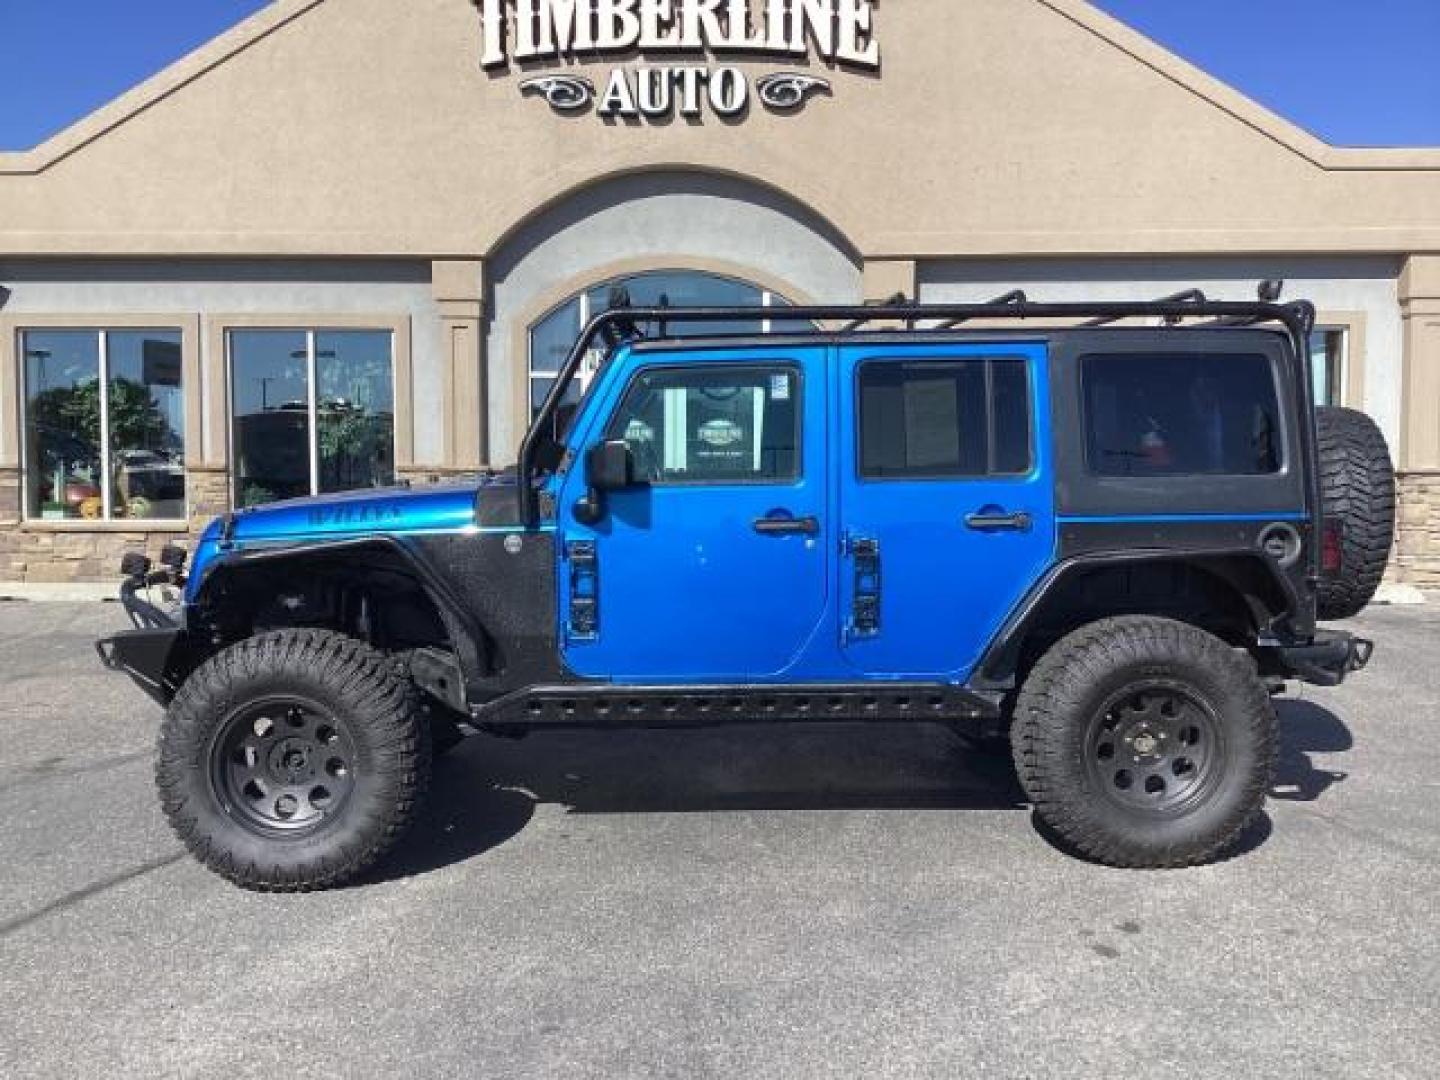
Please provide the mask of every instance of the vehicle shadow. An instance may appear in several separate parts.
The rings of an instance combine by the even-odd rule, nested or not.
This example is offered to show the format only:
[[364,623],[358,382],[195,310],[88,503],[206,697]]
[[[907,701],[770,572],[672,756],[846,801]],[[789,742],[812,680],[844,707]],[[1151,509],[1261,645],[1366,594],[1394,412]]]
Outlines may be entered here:
[[[478,857],[521,834],[541,804],[560,806],[573,815],[844,810],[1021,810],[1029,807],[1007,752],[973,747],[939,726],[898,724],[872,727],[833,725],[728,728],[694,731],[542,732],[520,741],[475,736],[436,762],[427,812],[403,846],[370,879],[380,880],[421,874]],[[1328,709],[1311,701],[1280,701],[1281,743],[1272,798],[1313,802],[1347,774],[1315,767],[1311,754],[1344,752],[1354,744],[1347,726]],[[1271,835],[1271,820],[1263,813],[1226,855],[1231,859],[1259,848]],[[1060,851],[1069,851],[1065,842],[1031,814],[1035,831]]]
[[574,815],[842,810],[1020,810],[1028,806],[1007,753],[976,750],[943,728],[924,724],[880,726],[739,727],[697,731],[541,732],[519,742],[481,736],[472,738],[436,762],[427,812],[402,847],[378,870],[372,881],[421,874],[483,855],[519,835],[542,803],[559,806]]
[[1275,780],[1269,797],[1284,801],[1314,802],[1332,786],[1347,779],[1349,773],[1316,767],[1311,755],[1318,753],[1329,754],[1346,752],[1353,748],[1354,740],[1351,731],[1336,714],[1312,700],[1281,700],[1277,706],[1280,722],[1280,741]]

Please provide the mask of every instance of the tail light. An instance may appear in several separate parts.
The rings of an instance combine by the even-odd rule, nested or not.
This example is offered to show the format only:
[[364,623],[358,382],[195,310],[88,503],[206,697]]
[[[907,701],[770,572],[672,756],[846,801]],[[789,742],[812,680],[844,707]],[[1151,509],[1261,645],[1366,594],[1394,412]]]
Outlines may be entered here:
[[1322,571],[1328,575],[1336,575],[1341,571],[1343,554],[1343,526],[1340,521],[1325,520],[1322,530],[1322,555],[1321,559]]

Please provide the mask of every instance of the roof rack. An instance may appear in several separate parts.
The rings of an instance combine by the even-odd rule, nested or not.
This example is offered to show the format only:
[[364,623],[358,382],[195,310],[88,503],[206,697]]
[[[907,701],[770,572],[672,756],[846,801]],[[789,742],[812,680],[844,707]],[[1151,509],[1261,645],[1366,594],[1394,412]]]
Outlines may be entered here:
[[[776,324],[829,322],[842,324],[839,330],[810,327],[804,331],[821,337],[854,332],[870,324],[900,322],[917,335],[942,333],[975,319],[1022,322],[1033,319],[1072,320],[1072,328],[1100,327],[1128,319],[1157,319],[1172,327],[1189,320],[1206,319],[1198,326],[1231,327],[1276,324],[1286,330],[1301,361],[1296,390],[1308,416],[1312,403],[1308,341],[1317,316],[1312,303],[1300,301],[1282,305],[1271,301],[1211,301],[1199,289],[1190,289],[1156,301],[1035,303],[1017,290],[982,304],[918,303],[899,296],[877,305],[817,305],[765,308],[766,333],[773,333]],[[554,430],[554,421],[567,392],[597,337],[612,347],[640,335],[639,328],[648,325],[705,324],[755,320],[755,307],[620,307],[598,315],[582,330],[522,443],[516,470],[521,521],[529,528],[538,523],[538,496],[533,484],[535,458],[547,430]],[[933,326],[917,327],[919,320],[937,320]],[[1307,439],[1313,445],[1313,431]]]
[[[1169,304],[1188,304],[1205,305],[1207,301],[1206,293],[1197,288],[1180,291],[1159,299],[1154,303]],[[1120,315],[1111,315],[1094,318],[1080,325],[1087,327],[1099,327],[1119,321],[1128,316]],[[1164,316],[1167,325],[1176,325],[1183,320],[1183,316]]]
[[[1028,303],[1028,296],[1024,291],[1017,289],[985,302],[986,306],[1007,306],[1019,305]],[[963,316],[956,318],[949,319],[927,328],[931,330],[943,330],[952,329],[961,325],[970,320],[974,316]]]

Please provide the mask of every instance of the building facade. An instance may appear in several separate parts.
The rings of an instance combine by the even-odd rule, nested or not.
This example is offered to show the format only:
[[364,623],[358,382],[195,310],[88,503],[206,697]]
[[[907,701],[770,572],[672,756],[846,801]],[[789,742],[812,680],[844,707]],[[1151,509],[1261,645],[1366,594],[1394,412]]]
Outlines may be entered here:
[[184,537],[217,512],[273,499],[457,474],[511,462],[531,411],[583,320],[624,294],[634,302],[753,304],[758,328],[769,308],[803,302],[860,302],[902,294],[925,301],[981,300],[1023,287],[1034,300],[1154,298],[1195,286],[1220,299],[1252,299],[1260,279],[1284,278],[1287,298],[1311,298],[1322,313],[1312,348],[1319,398],[1370,412],[1388,434],[1401,475],[1401,533],[1392,573],[1418,585],[1440,586],[1440,150],[1345,150],[1323,144],[1079,0],[594,0],[277,0],[254,18],[37,149],[0,156],[0,581],[103,580],[126,548]]

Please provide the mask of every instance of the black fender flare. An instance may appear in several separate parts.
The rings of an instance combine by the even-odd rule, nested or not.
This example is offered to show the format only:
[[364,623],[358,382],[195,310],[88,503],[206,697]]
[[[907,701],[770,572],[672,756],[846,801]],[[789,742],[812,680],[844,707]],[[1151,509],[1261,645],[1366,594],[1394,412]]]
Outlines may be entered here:
[[[970,688],[985,690],[1012,690],[1026,634],[1045,613],[1047,602],[1072,580],[1093,570],[1160,563],[1181,563],[1193,565],[1227,581],[1244,597],[1263,634],[1271,633],[1281,619],[1304,608],[1293,584],[1272,560],[1252,547],[1226,547],[1092,552],[1065,559],[1053,565],[1009,616],[986,649],[970,680]],[[1274,585],[1279,603],[1268,604],[1253,594],[1245,582],[1237,581],[1227,568],[1237,564],[1261,567],[1269,582]],[[1277,644],[1273,640],[1256,644]]]
[[234,550],[218,555],[205,566],[200,583],[194,594],[196,604],[203,603],[207,593],[230,574],[247,567],[357,556],[368,550],[380,549],[397,558],[415,578],[423,592],[434,606],[455,649],[462,677],[468,686],[476,686],[485,676],[488,660],[485,632],[467,609],[451,584],[422,553],[402,538],[389,534],[376,534],[332,541]]

